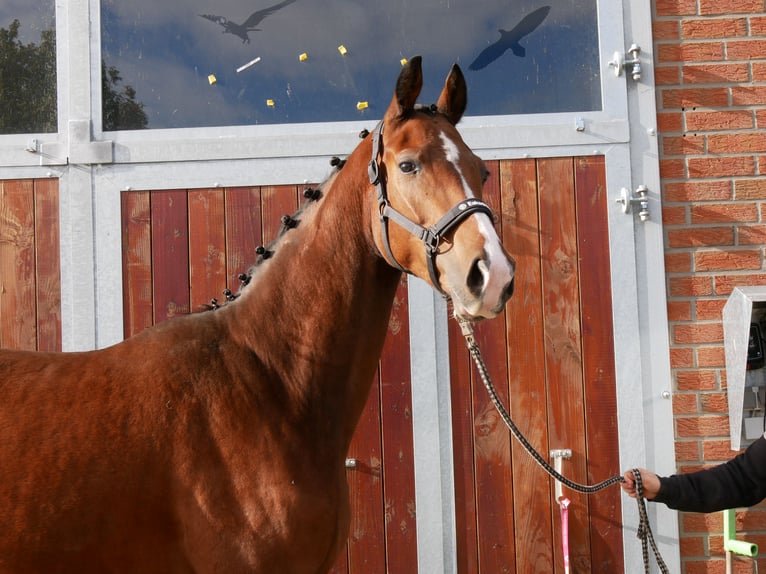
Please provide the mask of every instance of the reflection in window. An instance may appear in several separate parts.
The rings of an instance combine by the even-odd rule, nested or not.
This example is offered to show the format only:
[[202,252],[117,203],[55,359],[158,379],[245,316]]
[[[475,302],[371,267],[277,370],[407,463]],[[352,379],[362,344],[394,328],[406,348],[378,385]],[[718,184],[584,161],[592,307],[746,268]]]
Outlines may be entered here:
[[46,0],[37,2],[13,1],[0,3],[0,134],[57,132],[56,52],[55,47],[55,16],[53,0]]
[[[469,84],[469,115],[477,116],[599,110],[601,106],[596,0],[517,0],[398,0],[380,3],[369,0],[191,0],[176,2],[101,0],[102,52],[105,70],[114,70],[132,94],[132,103],[146,115],[146,127],[159,128],[336,121],[379,118],[390,101],[402,58],[423,55],[425,83],[420,101],[427,103],[436,98],[453,61],[461,65]],[[118,119],[110,124],[105,108],[105,129],[133,129],[137,127]]]

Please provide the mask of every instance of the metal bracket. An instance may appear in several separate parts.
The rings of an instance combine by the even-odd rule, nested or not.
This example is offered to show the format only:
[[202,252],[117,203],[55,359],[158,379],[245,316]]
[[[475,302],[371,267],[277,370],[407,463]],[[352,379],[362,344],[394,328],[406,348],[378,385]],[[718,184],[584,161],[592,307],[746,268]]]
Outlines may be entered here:
[[614,68],[614,72],[617,77],[621,76],[624,69],[630,66],[630,74],[635,81],[639,81],[641,78],[641,66],[639,56],[641,50],[639,46],[633,43],[628,50],[629,60],[625,55],[620,52],[614,52],[613,58],[607,63],[610,67]]
[[641,221],[646,221],[651,217],[648,208],[648,188],[644,185],[639,185],[636,189],[635,196],[632,196],[630,190],[621,187],[620,194],[616,199],[616,203],[621,204],[623,212],[627,214],[631,211],[631,206],[636,204],[639,206],[639,210],[638,214]]
[[[569,459],[572,455],[571,449],[554,449],[550,451],[550,457],[553,459],[555,471],[562,475],[561,468],[562,470],[562,459]],[[560,501],[563,497],[563,486],[560,481],[556,480],[555,485],[555,497],[556,501]]]

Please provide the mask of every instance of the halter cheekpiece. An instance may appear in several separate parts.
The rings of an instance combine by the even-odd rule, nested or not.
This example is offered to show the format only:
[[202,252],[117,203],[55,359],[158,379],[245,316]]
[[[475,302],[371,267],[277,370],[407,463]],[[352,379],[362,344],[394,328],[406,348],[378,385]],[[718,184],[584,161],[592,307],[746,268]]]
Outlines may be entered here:
[[490,207],[481,200],[474,198],[468,198],[461,201],[453,207],[431,227],[424,227],[408,218],[391,206],[386,191],[385,183],[381,177],[378,159],[382,145],[384,124],[382,119],[372,132],[372,156],[368,166],[369,182],[376,187],[382,234],[382,241],[390,264],[401,271],[410,274],[412,273],[399,264],[392,252],[389,239],[388,224],[390,219],[422,241],[426,250],[429,274],[434,287],[444,294],[438,280],[438,272],[436,266],[436,258],[439,246],[447,234],[467,217],[474,213],[485,213],[492,219],[494,215]]

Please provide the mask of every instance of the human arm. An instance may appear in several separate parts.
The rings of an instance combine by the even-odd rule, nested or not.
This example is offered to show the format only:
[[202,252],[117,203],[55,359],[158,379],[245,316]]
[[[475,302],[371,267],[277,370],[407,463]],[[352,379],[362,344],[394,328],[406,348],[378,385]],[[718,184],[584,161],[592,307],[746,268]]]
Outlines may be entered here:
[[[660,477],[648,471],[641,470],[645,496],[649,500],[666,504],[670,508],[683,511],[707,513],[730,508],[751,506],[766,498],[766,440],[763,436],[758,439],[744,452],[725,463],[692,473]],[[631,471],[626,471],[623,489],[631,495],[635,497],[635,487]]]

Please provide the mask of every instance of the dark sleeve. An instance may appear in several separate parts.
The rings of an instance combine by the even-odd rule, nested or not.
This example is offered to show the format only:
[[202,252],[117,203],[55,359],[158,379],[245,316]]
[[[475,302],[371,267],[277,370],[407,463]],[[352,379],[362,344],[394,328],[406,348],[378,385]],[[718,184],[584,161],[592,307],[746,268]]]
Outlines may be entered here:
[[762,435],[742,453],[729,461],[720,465],[692,473],[660,478],[661,487],[653,502],[661,502],[673,509],[694,512],[712,512],[730,508],[751,506],[766,498],[766,439]]

